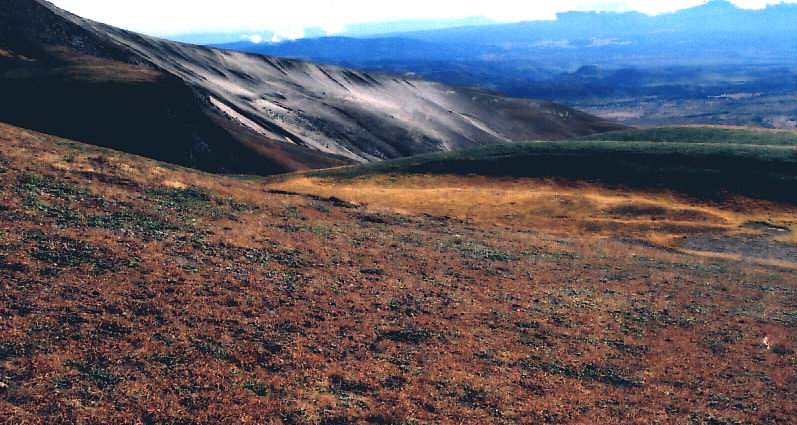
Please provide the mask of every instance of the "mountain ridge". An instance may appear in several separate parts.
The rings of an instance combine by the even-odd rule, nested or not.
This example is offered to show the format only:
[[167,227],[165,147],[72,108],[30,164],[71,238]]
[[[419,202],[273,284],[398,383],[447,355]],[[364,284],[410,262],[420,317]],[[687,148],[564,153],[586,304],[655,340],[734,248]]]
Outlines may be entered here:
[[[355,39],[336,37],[298,40],[276,44],[239,42],[221,47],[244,51],[300,58],[364,70],[411,75],[450,85],[480,87],[513,97],[539,99],[566,104],[632,126],[698,124],[754,126],[793,128],[797,112],[797,92],[794,84],[797,66],[797,4],[780,4],[757,10],[739,9],[729,3],[712,3],[677,12],[651,16],[636,12],[572,12],[560,14],[559,20],[513,23],[395,34],[381,38]],[[597,71],[589,75],[578,71],[585,66]]]
[[[94,131],[86,141],[107,145],[109,137],[120,137],[123,150],[212,171],[275,173],[408,156],[413,154],[533,138],[560,139],[622,127],[560,105],[504,97],[478,90],[448,87],[427,81],[361,72],[334,66],[227,51],[167,41],[123,30],[75,16],[41,0],[3,0],[5,12],[0,17],[0,46],[9,52],[0,63],[0,83],[20,104],[0,108],[0,119],[81,140],[81,131]],[[165,149],[157,127],[174,140]],[[161,113],[141,110],[148,105],[166,105]],[[60,125],[49,125],[48,117],[67,117]],[[91,119],[81,112],[84,107],[103,119]],[[125,71],[111,75],[104,70],[115,67]],[[128,135],[114,133],[118,126],[132,132]],[[60,109],[51,105],[53,97],[63,104]],[[112,62],[89,65],[96,58]],[[172,150],[168,155],[159,155],[158,149]],[[93,82],[75,82],[74,75]],[[82,130],[96,125],[109,129]],[[115,115],[104,109],[120,109]],[[65,67],[72,73],[61,75]]]
[[[574,11],[558,13],[556,20],[534,20],[509,23],[500,23],[429,30],[401,32],[370,36],[360,40],[414,40],[427,43],[454,45],[455,50],[475,56],[486,53],[483,49],[510,48],[506,43],[528,43],[532,48],[541,41],[568,40],[572,42],[582,39],[589,40],[602,37],[661,36],[667,34],[671,36],[692,32],[702,33],[754,33],[758,35],[789,35],[793,38],[797,25],[797,4],[778,3],[756,10],[742,9],[724,0],[715,0],[695,7],[657,15],[649,15],[635,11],[617,12]],[[250,45],[249,51],[269,52],[273,46],[317,44],[323,39],[331,42],[357,37],[345,37],[329,36],[276,43],[253,43],[244,41],[226,44],[232,46]]]

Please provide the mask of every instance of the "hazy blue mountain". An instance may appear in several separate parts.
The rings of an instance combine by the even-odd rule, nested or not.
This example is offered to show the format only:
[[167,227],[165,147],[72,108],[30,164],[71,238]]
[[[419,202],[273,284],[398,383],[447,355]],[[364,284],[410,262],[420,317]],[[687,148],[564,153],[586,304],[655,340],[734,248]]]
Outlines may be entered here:
[[[236,43],[244,40],[249,34],[239,33],[186,33],[184,34],[172,35],[165,37],[170,40],[185,43],[201,45],[223,44]],[[269,32],[264,34],[270,39],[273,33]]]
[[277,56],[301,58],[314,58],[315,61],[337,63],[348,62],[362,64],[369,62],[388,60],[426,60],[455,59],[458,54],[469,53],[468,49],[459,49],[454,47],[441,52],[438,44],[409,38],[390,37],[378,38],[324,37],[274,43],[253,43],[246,40],[220,45],[228,49],[259,53]]
[[571,12],[559,14],[556,20],[472,26],[400,33],[353,42],[350,37],[311,38],[281,43],[254,43],[242,42],[222,47],[274,55],[292,56],[352,65],[367,66],[376,61],[412,59],[435,60],[458,60],[545,62],[549,68],[559,68],[572,71],[585,64],[621,65],[704,64],[797,63],[797,4],[778,4],[759,10],[739,9],[725,0],[716,0],[701,6],[673,13],[651,16],[636,12]]
[[777,4],[758,10],[739,9],[726,0],[714,0],[703,5],[675,12],[652,16],[636,12],[570,12],[558,14],[557,20],[524,22],[509,24],[498,24],[479,27],[446,29],[435,31],[416,32],[402,36],[428,41],[445,42],[455,40],[459,42],[486,45],[498,43],[517,42],[522,43],[541,40],[561,40],[588,39],[602,37],[632,38],[654,35],[680,35],[717,33],[756,34],[763,36],[782,33],[794,36],[797,29],[797,4]]
[[[174,41],[185,43],[201,45],[219,45],[242,42],[246,40],[251,40],[255,37],[259,37],[259,40],[270,42],[274,38],[280,39],[275,32],[269,31],[259,31],[253,32],[210,32],[188,33],[164,36],[163,38]],[[321,28],[309,28],[305,30],[305,36],[309,39],[317,39],[325,36],[326,32]],[[257,44],[252,41],[247,41],[251,44]]]
[[[354,24],[347,25],[343,31],[334,35],[329,35],[329,38],[351,37],[364,38],[382,38],[389,35],[410,32],[429,31],[450,28],[481,26],[495,24],[495,21],[485,17],[477,16],[473,17],[444,19],[422,19]],[[175,41],[193,44],[210,45],[215,45],[244,42],[254,36],[259,36],[262,41],[270,42],[276,34],[270,31],[238,31],[236,32],[209,32],[168,35],[165,38]],[[322,38],[328,35],[325,29],[318,27],[311,27],[304,30],[304,39]],[[256,43],[250,41],[251,44],[260,44]]]
[[[695,122],[766,125],[770,122],[794,122],[797,108],[797,4],[780,4],[757,10],[740,9],[725,0],[716,0],[697,7],[655,16],[634,12],[571,12],[559,14],[556,20],[485,25],[399,33],[367,38],[335,37],[304,39],[276,44],[239,42],[220,47],[271,55],[293,57],[373,71],[414,75],[452,85],[483,87],[516,97],[530,97],[568,103],[597,112],[609,107],[608,115],[633,124]],[[659,105],[677,103],[662,116]],[[729,99],[737,103],[717,105],[718,99]],[[785,116],[771,117],[772,110],[778,108]],[[638,106],[646,101],[643,112],[628,110]],[[636,104],[627,102],[628,97],[636,99]]]
[[386,35],[403,33],[408,32],[429,31],[452,28],[479,26],[494,24],[495,22],[485,17],[476,16],[472,17],[444,19],[425,19],[407,20],[347,25],[345,31],[337,35],[349,37],[381,37]]

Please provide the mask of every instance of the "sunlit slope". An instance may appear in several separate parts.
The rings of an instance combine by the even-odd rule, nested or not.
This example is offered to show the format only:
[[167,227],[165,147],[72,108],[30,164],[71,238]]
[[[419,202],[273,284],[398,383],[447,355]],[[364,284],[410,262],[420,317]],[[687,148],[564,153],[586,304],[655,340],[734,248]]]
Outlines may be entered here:
[[453,87],[413,78],[369,73],[302,61],[255,55],[172,42],[131,32],[78,17],[41,0],[0,0],[0,92],[13,101],[0,102],[0,120],[27,128],[213,172],[250,173],[264,175],[356,163],[528,139],[558,140],[626,127],[570,108],[547,102],[510,98],[479,90]]

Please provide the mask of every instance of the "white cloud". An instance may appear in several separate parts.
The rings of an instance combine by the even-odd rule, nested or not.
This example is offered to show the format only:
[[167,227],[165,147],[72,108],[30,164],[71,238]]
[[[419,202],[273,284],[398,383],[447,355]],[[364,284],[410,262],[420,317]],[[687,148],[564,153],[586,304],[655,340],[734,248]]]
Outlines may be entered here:
[[534,47],[543,48],[570,48],[574,47],[569,40],[547,40],[543,41],[540,41],[533,44]]
[[251,43],[258,44],[262,42],[264,37],[258,34],[254,34],[252,35],[243,35],[242,38],[243,39],[250,41]]
[[619,46],[632,44],[632,41],[625,41],[614,38],[593,38],[591,42],[587,47],[594,47]]
[[[329,34],[341,32],[351,24],[425,18],[456,18],[483,16],[501,22],[509,22],[536,19],[554,19],[557,12],[576,10],[604,10],[619,11],[636,10],[651,14],[667,12],[702,4],[705,0],[559,0],[555,2],[524,0],[414,0],[403,0],[399,2],[377,2],[370,0],[159,0],[52,0],[56,5],[79,15],[135,31],[157,35],[170,35],[195,32],[272,32],[280,39],[294,39],[303,37],[307,28],[321,28]],[[765,0],[732,0],[736,5],[747,8],[761,8],[781,1]]]

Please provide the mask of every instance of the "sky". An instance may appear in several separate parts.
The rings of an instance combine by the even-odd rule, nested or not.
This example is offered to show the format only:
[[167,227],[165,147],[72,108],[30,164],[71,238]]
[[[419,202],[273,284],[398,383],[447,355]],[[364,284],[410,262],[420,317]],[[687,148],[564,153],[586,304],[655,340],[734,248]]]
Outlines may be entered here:
[[[250,33],[246,37],[255,42],[303,38],[311,28],[329,35],[344,33],[349,25],[417,19],[448,19],[480,16],[499,22],[513,22],[530,20],[555,19],[556,12],[575,11],[625,11],[634,10],[649,14],[659,14],[704,4],[705,0],[560,0],[554,1],[508,0],[406,0],[385,2],[378,0],[138,0],[49,0],[58,6],[78,15],[119,27],[151,35],[167,37],[181,34],[200,33]],[[738,7],[756,9],[783,2],[782,0],[732,0]],[[796,4],[797,0],[785,0]]]

